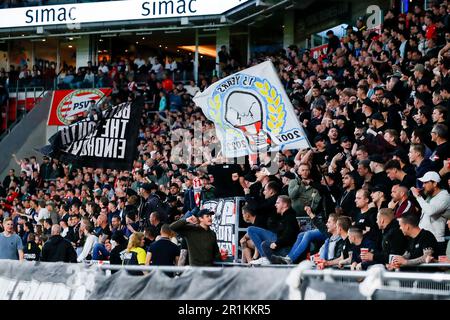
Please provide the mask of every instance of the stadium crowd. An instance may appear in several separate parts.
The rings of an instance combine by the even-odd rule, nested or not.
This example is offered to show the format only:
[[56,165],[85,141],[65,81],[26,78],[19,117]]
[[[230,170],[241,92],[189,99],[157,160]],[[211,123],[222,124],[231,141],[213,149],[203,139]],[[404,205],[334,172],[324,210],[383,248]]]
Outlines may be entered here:
[[108,260],[113,264],[176,264],[211,265],[222,257],[210,227],[212,211],[199,210],[194,194],[193,179],[201,179],[201,200],[229,197],[245,197],[247,203],[242,209],[243,219],[251,225],[241,240],[242,262],[252,264],[295,263],[311,257],[319,268],[349,266],[353,269],[365,269],[372,264],[381,263],[391,270],[449,259],[450,253],[447,239],[450,217],[450,149],[448,143],[450,92],[450,6],[445,2],[433,4],[427,12],[417,5],[406,15],[388,9],[380,32],[368,30],[362,18],[347,29],[347,35],[340,40],[330,31],[328,49],[314,58],[310,51],[291,46],[284,51],[255,56],[248,64],[235,65],[224,47],[221,57],[221,77],[270,58],[274,64],[312,146],[310,150],[286,150],[275,155],[260,154],[257,160],[244,159],[245,165],[224,163],[218,153],[220,144],[216,137],[206,137],[199,151],[214,150],[202,163],[177,164],[173,161],[174,137],[182,128],[193,132],[195,121],[201,121],[205,130],[214,128],[191,98],[219,78],[202,76],[198,85],[192,80],[189,84],[175,83],[167,75],[160,78],[150,67],[146,85],[139,91],[130,74],[114,65],[123,84],[114,87],[111,99],[103,106],[127,99],[130,94],[143,94],[147,101],[140,123],[139,154],[131,172],[79,167],[76,163],[64,164],[55,159],[45,158],[40,164],[34,157],[16,160],[21,169],[19,173],[11,169],[0,187],[0,216],[4,230],[0,237],[0,258],[17,258],[30,260],[80,262],[88,260]]

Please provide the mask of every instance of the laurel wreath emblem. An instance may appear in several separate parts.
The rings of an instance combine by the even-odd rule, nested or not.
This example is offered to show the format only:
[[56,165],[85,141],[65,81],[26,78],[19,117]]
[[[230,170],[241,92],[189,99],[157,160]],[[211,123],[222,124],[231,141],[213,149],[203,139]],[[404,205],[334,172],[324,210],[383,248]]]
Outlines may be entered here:
[[273,134],[279,134],[281,131],[285,123],[285,118],[286,114],[284,110],[284,105],[285,104],[281,103],[282,99],[281,95],[277,91],[275,87],[271,86],[267,80],[264,80],[264,82],[256,81],[255,85],[259,92],[264,98],[267,104],[268,116],[268,120],[267,125]]

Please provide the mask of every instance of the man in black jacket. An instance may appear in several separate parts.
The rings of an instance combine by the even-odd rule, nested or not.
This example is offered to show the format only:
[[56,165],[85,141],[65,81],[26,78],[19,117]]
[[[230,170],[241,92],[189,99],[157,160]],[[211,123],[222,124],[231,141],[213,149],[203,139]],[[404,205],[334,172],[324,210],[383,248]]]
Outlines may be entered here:
[[398,221],[395,218],[394,210],[388,208],[384,208],[379,210],[376,221],[382,233],[381,251],[377,250],[374,252],[361,253],[362,265],[363,269],[364,269],[373,264],[389,264],[389,255],[401,255],[405,252],[407,245],[407,240],[400,229]]
[[263,191],[264,199],[252,197],[250,195],[250,189],[244,189],[245,194],[245,198],[249,207],[255,212],[256,216],[257,224],[267,226],[267,222],[270,217],[276,216],[277,212],[275,206],[280,190],[280,186],[276,181],[271,181],[265,185]]
[[47,242],[43,245],[41,261],[48,262],[67,262],[77,263],[77,255],[75,250],[69,241],[62,238],[60,234],[61,230],[59,225],[53,225],[51,231],[51,236]]
[[277,213],[281,217],[270,217],[268,220],[268,230],[256,227],[248,227],[248,235],[255,245],[262,257],[257,260],[253,260],[251,264],[269,264],[271,256],[276,249],[276,254],[287,254],[291,247],[295,242],[298,234],[300,231],[295,212],[291,206],[291,199],[287,196],[279,196],[275,204]]

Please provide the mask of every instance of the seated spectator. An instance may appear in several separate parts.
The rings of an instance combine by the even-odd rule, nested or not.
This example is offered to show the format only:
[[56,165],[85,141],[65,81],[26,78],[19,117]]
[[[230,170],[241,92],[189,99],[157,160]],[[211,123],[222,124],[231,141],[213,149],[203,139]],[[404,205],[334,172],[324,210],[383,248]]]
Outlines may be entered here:
[[90,88],[94,86],[95,80],[95,76],[91,69],[89,68],[88,68],[84,77],[83,81],[81,85],[81,87],[86,88]]
[[434,166],[433,162],[429,159],[425,157],[424,146],[419,144],[413,144],[410,148],[409,155],[409,159],[411,163],[415,166],[416,170],[416,188],[422,188],[422,182],[418,179],[424,176],[428,172],[434,170]]
[[349,236],[349,240],[352,245],[350,262],[351,266],[351,270],[361,270],[361,249],[367,249],[363,251],[373,252],[376,248],[376,244],[368,238],[364,236],[363,231],[359,228],[355,227],[351,227],[348,232]]
[[395,185],[396,182],[408,187],[409,188],[413,186],[415,186],[416,182],[415,176],[408,174],[407,173],[403,171],[400,161],[396,160],[391,160],[386,163],[385,168],[387,175]]
[[110,243],[111,245],[111,250],[109,256],[109,260],[111,265],[121,265],[122,263],[121,253],[125,250],[126,250],[128,243],[127,239],[124,237],[122,233],[114,233],[111,237]]
[[436,143],[437,146],[430,158],[434,163],[434,167],[438,172],[443,166],[443,161],[450,158],[450,147],[447,141],[448,139],[448,129],[446,125],[442,124],[436,124],[431,131],[432,141]]
[[285,255],[291,248],[294,243],[299,232],[299,226],[295,216],[295,212],[291,206],[291,199],[286,196],[279,196],[275,205],[277,214],[278,215],[269,217],[268,226],[269,229],[265,229],[252,226],[248,228],[247,232],[261,256],[258,260],[252,260],[252,264],[270,264],[270,259],[275,250],[278,255]]
[[352,226],[359,228],[363,233],[365,238],[371,241],[374,245],[378,245],[381,237],[381,233],[376,222],[377,210],[376,208],[370,208],[369,205],[370,199],[368,190],[361,189],[357,191],[356,196],[355,202],[359,212],[356,214],[355,221]]
[[108,234],[101,234],[99,237],[98,243],[95,244],[92,250],[92,260],[96,261],[101,260],[109,260],[110,253],[112,249],[111,242]]
[[248,205],[255,214],[255,226],[263,228],[267,228],[267,221],[271,215],[272,216],[276,214],[276,209],[275,205],[279,195],[280,187],[278,183],[274,181],[270,181],[262,188],[263,192],[263,199],[259,196],[253,198],[250,194],[250,188],[244,188],[245,198]]
[[81,224],[80,231],[84,238],[84,244],[82,250],[78,256],[77,260],[78,262],[82,262],[85,260],[91,260],[92,258],[92,252],[94,247],[97,242],[98,244],[98,238],[93,232],[93,226],[89,220],[83,219],[82,223]]
[[348,231],[351,226],[351,218],[346,216],[341,216],[337,218],[336,225],[336,231],[338,235],[339,235],[343,242],[340,256],[332,260],[324,260],[324,267],[331,267],[336,266],[340,268],[342,267],[344,261],[350,258],[352,244],[351,246],[348,236]]
[[395,217],[393,209],[384,208],[379,210],[377,216],[377,223],[380,230],[382,230],[381,250],[375,250],[372,252],[361,253],[361,258],[362,262],[358,269],[365,269],[370,265],[378,263],[384,265],[389,264],[389,259],[390,255],[401,255],[405,252],[407,244],[407,240],[400,229],[398,221]]
[[418,215],[416,204],[409,200],[408,195],[408,187],[400,184],[395,184],[392,188],[391,195],[392,199],[388,205],[389,208],[393,209],[395,216],[395,218],[399,218],[404,215],[409,214],[413,214]]
[[[314,216],[313,218],[315,222],[314,223],[318,228],[317,230],[321,232],[321,234],[325,235],[325,241],[324,245],[320,248],[319,252],[320,258],[326,261],[331,261],[336,259],[340,257],[342,253],[342,249],[344,241],[340,236],[336,224],[338,216],[335,214],[330,214],[327,222],[325,227],[322,222]],[[302,240],[309,238],[304,236],[303,236],[299,242],[300,235],[304,233],[300,233],[296,243],[294,245],[289,253],[286,257],[282,257],[274,255],[272,255],[271,262],[275,264],[281,263],[282,264],[291,264],[292,262],[297,260],[299,255],[297,250],[301,244]],[[307,233],[316,232],[314,231],[308,231]],[[307,212],[310,212],[310,209],[307,209]]]
[[[247,263],[258,258],[259,254],[253,242],[247,232],[240,240],[240,244],[242,249],[242,263]],[[266,225],[258,225],[255,212],[249,205],[242,206],[242,215],[245,222],[255,226],[263,228]]]
[[419,219],[413,215],[405,215],[398,219],[399,221],[400,228],[404,235],[408,237],[409,241],[405,253],[394,257],[392,262],[388,267],[388,269],[400,268],[402,266],[415,266],[427,262],[429,257],[437,258],[438,254],[436,237],[429,231],[419,227]]

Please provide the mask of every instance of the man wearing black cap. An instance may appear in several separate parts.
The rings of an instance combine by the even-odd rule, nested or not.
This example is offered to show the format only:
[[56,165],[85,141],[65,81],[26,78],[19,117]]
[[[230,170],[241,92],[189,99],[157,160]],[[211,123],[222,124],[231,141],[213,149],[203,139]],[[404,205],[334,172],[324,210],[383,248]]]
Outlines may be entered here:
[[194,214],[194,215],[186,219],[181,219],[171,224],[169,229],[186,238],[189,256],[189,261],[191,266],[212,266],[214,261],[221,261],[221,255],[218,246],[215,232],[211,230],[213,212],[206,209],[202,209]]

